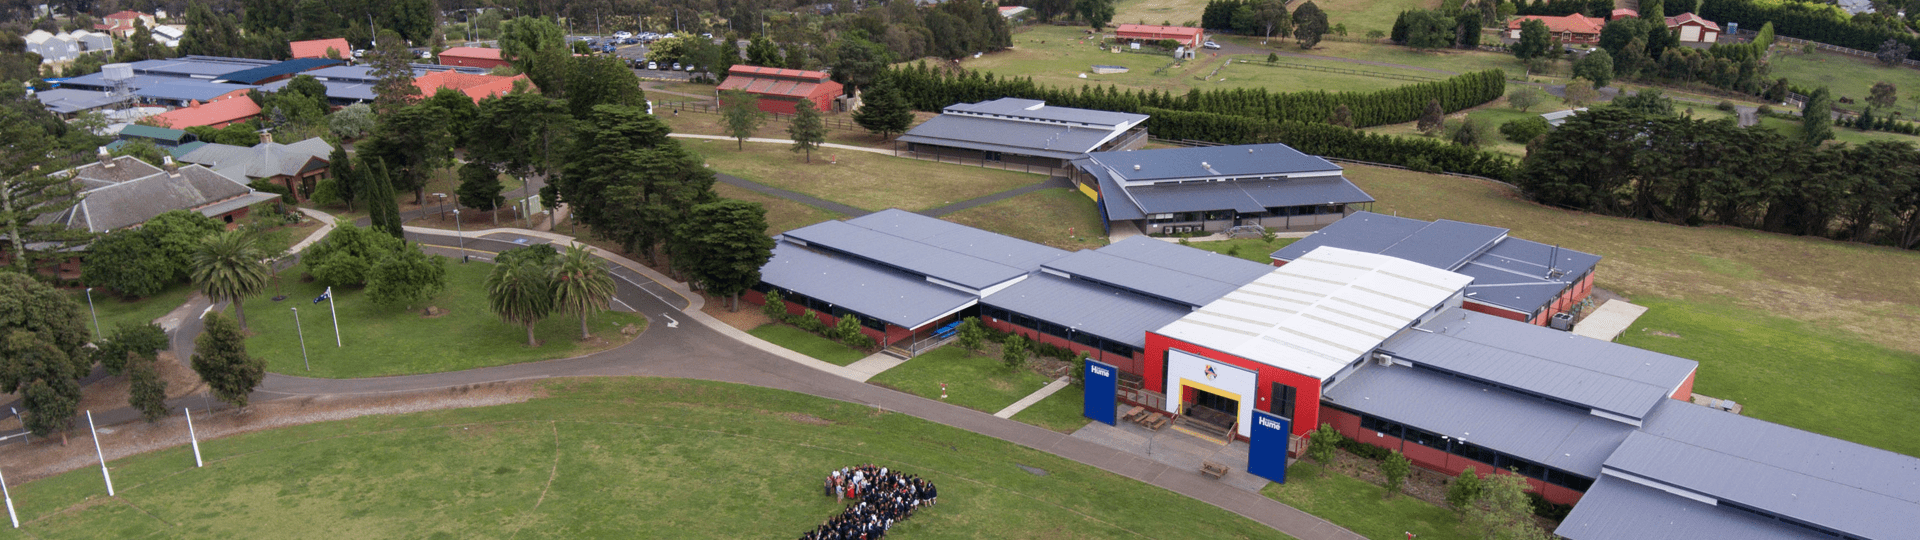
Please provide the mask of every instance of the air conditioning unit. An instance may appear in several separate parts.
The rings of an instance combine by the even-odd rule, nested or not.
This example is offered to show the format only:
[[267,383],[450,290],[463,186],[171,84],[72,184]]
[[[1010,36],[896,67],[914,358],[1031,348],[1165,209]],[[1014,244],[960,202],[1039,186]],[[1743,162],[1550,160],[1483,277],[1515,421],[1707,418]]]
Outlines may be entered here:
[[1388,366],[1392,364],[1392,357],[1388,355],[1380,353],[1375,353],[1373,356],[1376,364],[1380,366]]
[[1565,331],[1572,331],[1574,324],[1574,318],[1572,314],[1567,312],[1561,312],[1553,315],[1550,320],[1550,325],[1553,329]]

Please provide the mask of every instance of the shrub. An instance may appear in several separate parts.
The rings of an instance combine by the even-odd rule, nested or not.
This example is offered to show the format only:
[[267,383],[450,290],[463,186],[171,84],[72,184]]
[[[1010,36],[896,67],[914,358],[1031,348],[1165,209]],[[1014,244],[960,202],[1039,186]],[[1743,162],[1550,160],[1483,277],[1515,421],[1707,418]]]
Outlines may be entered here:
[[860,332],[861,325],[857,317],[852,314],[846,314],[838,320],[830,336],[837,340],[850,341],[855,337],[864,335]]
[[1716,109],[1727,112],[1733,112],[1737,109],[1733,102],[1727,100],[1723,100],[1716,105]]
[[1411,464],[1409,458],[1398,452],[1391,452],[1388,458],[1382,461],[1380,465],[1381,472],[1386,482],[1386,491],[1385,498],[1390,498],[1402,489],[1405,479],[1410,474]]
[[338,180],[331,178],[319,180],[309,200],[317,206],[334,206],[344,203],[344,199],[341,198]]
[[1531,503],[1533,513],[1538,516],[1557,521],[1565,519],[1572,509],[1572,505],[1551,503],[1545,500],[1543,496],[1536,492],[1529,491],[1526,494]]
[[1473,468],[1467,468],[1449,482],[1445,498],[1449,506],[1458,511],[1463,511],[1470,505],[1479,498],[1480,490],[1480,479]]
[[1003,362],[1009,369],[1017,369],[1025,364],[1028,357],[1028,341],[1023,336],[1015,335],[1007,338],[1003,343]]
[[775,321],[783,321],[786,317],[786,312],[784,299],[777,290],[768,290],[764,296],[764,304],[762,307],[763,314]]
[[1499,130],[1506,139],[1515,143],[1526,144],[1543,135],[1551,128],[1544,118],[1537,116],[1517,119],[1502,124]]
[[1338,448],[1342,449],[1361,457],[1377,461],[1386,459],[1392,451],[1387,449],[1344,437],[1340,437],[1336,442]]
[[1771,106],[1766,104],[1761,104],[1757,109],[1758,115],[1770,115],[1774,112]]
[[292,191],[282,185],[267,179],[259,179],[250,183],[248,186],[257,191],[272,193],[280,195],[282,202],[288,204],[297,204],[297,201],[293,195]]

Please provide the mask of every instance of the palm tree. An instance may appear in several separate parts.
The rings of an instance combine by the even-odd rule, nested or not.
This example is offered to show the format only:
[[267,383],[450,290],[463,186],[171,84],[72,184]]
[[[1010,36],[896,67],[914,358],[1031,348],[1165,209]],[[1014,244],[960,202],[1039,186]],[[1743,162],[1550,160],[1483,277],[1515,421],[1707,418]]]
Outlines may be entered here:
[[587,323],[588,316],[595,312],[607,309],[611,298],[615,291],[615,284],[608,273],[603,262],[578,245],[570,245],[552,272],[555,311],[577,314],[580,321],[582,340],[590,338]]
[[534,333],[534,325],[552,312],[554,295],[551,278],[546,268],[529,262],[518,261],[496,265],[485,282],[491,309],[506,323],[525,325],[529,347],[538,347]]
[[243,231],[235,230],[218,233],[205,238],[194,254],[190,277],[203,293],[216,302],[227,301],[233,304],[242,332],[248,328],[244,314],[244,299],[262,292],[269,281],[270,269],[263,261],[265,256],[252,236]]

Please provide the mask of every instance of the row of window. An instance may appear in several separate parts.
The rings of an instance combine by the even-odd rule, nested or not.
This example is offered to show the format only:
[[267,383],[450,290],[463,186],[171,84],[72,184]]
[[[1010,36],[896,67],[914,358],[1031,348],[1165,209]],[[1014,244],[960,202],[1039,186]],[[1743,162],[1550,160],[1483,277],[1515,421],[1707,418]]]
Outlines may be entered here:
[[1077,331],[1059,324],[989,305],[981,305],[981,314],[986,317],[1007,321],[1017,326],[1032,329],[1042,334],[1061,338],[1082,345],[1112,354],[1130,357],[1141,350],[1128,344],[1110,340],[1088,333]]
[[1270,207],[1264,212],[1238,213],[1232,210],[1223,210],[1167,213],[1150,215],[1148,222],[1152,224],[1183,222],[1231,220],[1237,216],[1245,218],[1299,216],[1306,216],[1326,214],[1341,214],[1345,212],[1342,205],[1311,205],[1307,206]]
[[888,323],[835,305],[825,301],[802,294],[760,282],[753,286],[752,290],[764,293],[777,289],[783,300],[818,312],[831,314],[836,320],[850,314],[855,316],[864,327],[884,332]]
[[1379,433],[1490,465],[1500,469],[1509,470],[1524,476],[1585,493],[1591,486],[1594,479],[1537,463],[1502,452],[1375,416],[1327,404],[1331,408],[1359,416],[1361,429]]

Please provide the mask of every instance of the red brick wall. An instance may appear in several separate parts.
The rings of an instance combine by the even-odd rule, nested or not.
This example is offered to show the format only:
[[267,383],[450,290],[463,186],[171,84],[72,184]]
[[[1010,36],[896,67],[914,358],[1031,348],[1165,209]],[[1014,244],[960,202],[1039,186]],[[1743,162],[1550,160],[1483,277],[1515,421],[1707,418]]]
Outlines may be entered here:
[[[1354,440],[1403,453],[1417,466],[1449,476],[1456,476],[1469,467],[1482,477],[1497,471],[1493,465],[1466,458],[1422,445],[1408,443],[1397,437],[1385,436],[1376,431],[1360,429],[1358,416],[1332,409],[1323,409],[1324,421],[1346,436]],[[1548,501],[1560,504],[1574,504],[1582,497],[1583,493],[1532,478],[1526,478],[1530,490],[1539,493]],[[1503,475],[1513,473],[1502,470]]]
[[[887,323],[885,332],[864,326],[861,327],[861,332],[869,337],[873,338],[877,344],[883,347],[895,342],[905,339],[913,335],[914,330]],[[743,299],[754,305],[765,305],[765,296],[763,292],[750,290],[743,295]],[[808,309],[790,301],[784,301],[786,314],[798,314],[803,313]],[[829,313],[823,312],[816,312],[816,317],[829,326],[835,326],[839,321]],[[926,326],[935,327],[953,319],[949,317]]]
[[1697,375],[1697,368],[1691,372],[1670,398],[1684,401],[1691,401],[1691,391]]
[[[1059,338],[1042,334],[1036,330],[1016,325],[1008,321],[982,316],[982,323],[995,330],[1017,334],[1032,340],[1039,341],[1066,348],[1075,353],[1085,352],[1093,359],[1107,363],[1129,373],[1142,374],[1143,362],[1143,355],[1137,352],[1131,355],[1119,355],[1082,344],[1075,343]],[[1149,390],[1159,391],[1150,387]]]
[[1257,376],[1255,409],[1272,412],[1271,395],[1273,381],[1296,388],[1296,399],[1292,430],[1294,435],[1303,436],[1319,424],[1321,380],[1245,359],[1237,356],[1188,343],[1149,331],[1146,335],[1143,376],[1146,388],[1158,391],[1166,386],[1162,374],[1167,349],[1176,349],[1255,372]]

